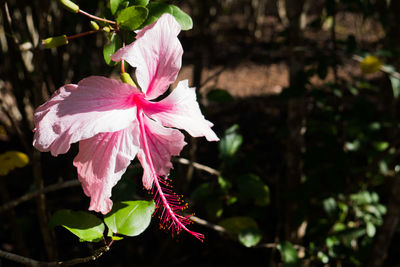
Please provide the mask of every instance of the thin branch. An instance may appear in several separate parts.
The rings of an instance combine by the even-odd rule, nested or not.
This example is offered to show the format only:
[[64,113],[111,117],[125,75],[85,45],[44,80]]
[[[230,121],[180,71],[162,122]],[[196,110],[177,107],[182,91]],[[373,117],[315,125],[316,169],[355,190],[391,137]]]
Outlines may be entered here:
[[88,13],[84,11],[79,9],[78,12],[79,13],[84,14],[82,15],[88,16],[88,17],[96,20],[105,22],[111,24],[116,24],[116,22],[114,21],[109,20],[102,18],[96,16]]
[[[36,197],[41,194],[44,194],[66,188],[78,186],[80,185],[80,180],[71,180],[69,181],[62,182],[55,184],[51,185],[35,191],[24,195],[16,199],[4,204],[0,206],[0,213],[4,212],[17,206],[24,202],[28,201]],[[194,168],[207,172],[213,175],[219,176],[221,173],[217,170],[202,164],[196,162],[192,162]],[[174,158],[173,161],[181,164],[188,165],[190,164],[190,160],[183,158]],[[137,167],[138,164],[135,164],[132,166]]]
[[[222,234],[227,234],[234,235],[236,234],[219,225],[214,224],[195,216],[191,216],[190,219],[191,220],[195,223],[203,226],[213,230]],[[277,248],[277,246],[281,244],[279,243],[264,243],[254,246],[254,248]],[[295,244],[293,244],[294,249],[305,251],[306,248],[303,246]],[[238,241],[237,237],[235,240]]]
[[81,258],[77,258],[65,261],[42,262],[26,257],[21,256],[16,254],[0,250],[0,258],[4,258],[9,260],[30,266],[53,267],[51,266],[71,266],[96,260],[100,257],[106,252],[110,250],[110,247],[111,243],[108,245],[100,248],[96,250],[93,254],[93,255]]
[[190,218],[193,222],[208,228],[218,232],[220,233],[227,234],[233,234],[233,233],[229,231],[225,228],[219,225],[213,224],[203,219],[199,218],[195,216],[191,216]]
[[221,174],[221,172],[217,170],[202,164],[196,162],[192,162],[187,159],[183,158],[174,158],[173,161],[178,163],[186,165],[190,165],[192,164],[194,168],[207,172],[210,174],[218,176],[222,175]]
[[24,195],[19,198],[0,206],[0,213],[13,208],[21,204],[22,203],[34,198],[41,194],[43,194],[54,191],[70,187],[79,186],[80,184],[79,180],[71,180],[69,181],[63,182],[51,185],[41,189]]

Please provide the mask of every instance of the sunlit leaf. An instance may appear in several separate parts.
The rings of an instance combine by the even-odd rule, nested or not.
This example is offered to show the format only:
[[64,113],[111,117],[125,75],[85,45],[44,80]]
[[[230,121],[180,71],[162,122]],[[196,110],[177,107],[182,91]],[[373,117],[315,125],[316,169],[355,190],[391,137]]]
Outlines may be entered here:
[[29,157],[24,153],[17,151],[8,151],[0,155],[0,175],[4,176],[8,174],[8,173],[16,168],[21,168],[25,166],[29,163]]
[[390,75],[389,78],[391,82],[393,93],[394,98],[398,98],[400,94],[400,79],[397,78]]
[[325,264],[329,263],[329,258],[326,254],[321,251],[318,251],[317,256],[320,261]]
[[328,215],[333,215],[337,209],[337,204],[335,199],[331,197],[330,198],[324,199],[322,203],[325,211]]
[[240,231],[238,236],[239,240],[244,246],[248,247],[252,247],[258,244],[260,241],[262,237],[260,230],[256,228],[248,228],[241,231]]
[[283,263],[288,264],[289,264],[292,266],[296,266],[299,264],[299,260],[297,251],[294,247],[293,244],[287,241],[285,241],[277,246],[277,247],[281,254],[281,256]]
[[374,56],[368,55],[370,56],[366,56],[360,64],[361,70],[363,74],[369,74],[377,72],[381,67],[383,63],[382,62],[380,59]]
[[228,180],[221,176],[219,176],[218,179],[218,184],[220,185],[221,189],[225,191],[226,193],[232,186],[232,185],[229,180]]
[[110,9],[112,14],[114,15],[117,11],[122,2],[127,1],[125,0],[110,0]]
[[379,151],[383,151],[387,149],[389,147],[389,143],[385,141],[381,141],[383,142],[375,142],[374,145],[375,149]]
[[49,225],[50,227],[61,226],[65,228],[75,235],[80,238],[81,241],[96,242],[102,240],[105,227],[102,221],[94,215],[87,212],[80,211],[64,210],[60,210],[55,212],[50,219]]
[[147,7],[149,10],[149,14],[147,19],[143,25],[148,25],[156,21],[162,14],[167,13],[168,13],[174,16],[177,21],[180,25],[182,30],[188,30],[192,29],[193,25],[193,22],[190,16],[183,11],[178,7],[177,6],[160,1],[154,1],[149,3]]
[[131,31],[138,29],[143,23],[146,19],[148,15],[148,10],[146,7],[140,6],[131,6],[120,11],[117,16],[116,20],[120,27],[120,28]]
[[142,233],[149,225],[151,221],[152,215],[155,209],[155,205],[153,201],[126,201],[114,203],[113,207],[110,213],[105,216],[104,221],[109,229],[115,234],[119,234],[129,236],[136,236]]
[[222,137],[219,143],[220,156],[223,158],[232,157],[234,156],[240,147],[243,141],[243,137],[239,134],[239,126],[236,124],[229,128],[225,131],[225,135]]
[[376,232],[376,228],[374,224],[370,222],[367,222],[366,225],[366,232],[369,237],[374,237],[374,236]]

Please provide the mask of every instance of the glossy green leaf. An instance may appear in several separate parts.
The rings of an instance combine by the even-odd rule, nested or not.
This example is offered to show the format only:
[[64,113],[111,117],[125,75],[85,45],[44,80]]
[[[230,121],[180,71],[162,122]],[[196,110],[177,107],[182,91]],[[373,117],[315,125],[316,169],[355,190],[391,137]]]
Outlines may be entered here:
[[119,7],[122,3],[123,2],[127,0],[110,0],[110,9],[112,14],[114,15],[117,11]]
[[262,237],[260,230],[256,228],[248,228],[241,231],[240,231],[238,236],[239,240],[244,246],[248,247],[252,247],[258,244],[260,241]]
[[245,199],[249,199],[254,200],[257,206],[267,206],[270,202],[270,192],[269,187],[262,182],[259,176],[252,174],[246,174],[238,178],[238,184],[240,197]]
[[207,98],[208,100],[220,103],[225,103],[233,101],[233,97],[232,96],[227,90],[219,89],[214,89],[207,93]]
[[108,44],[103,47],[103,53],[104,59],[107,64],[111,66],[113,66],[117,64],[117,62],[112,61],[110,57],[111,57],[111,55],[115,53],[118,49],[122,47],[122,41],[120,37],[116,34],[114,33],[111,38],[111,40]]
[[233,157],[239,149],[243,141],[243,137],[239,134],[239,126],[236,124],[226,130],[224,135],[221,139],[219,143],[220,157],[225,158]]
[[136,236],[142,233],[149,225],[151,221],[152,215],[155,209],[155,205],[153,201],[126,201],[122,202],[114,203],[113,208],[109,214],[107,214],[104,220],[108,228],[115,234],[119,234],[129,236]]
[[118,11],[126,8],[129,6],[146,6],[149,2],[149,0],[110,0],[110,9],[112,14],[115,15]]
[[75,235],[79,237],[83,241],[92,242],[96,242],[102,240],[105,227],[102,221],[94,215],[87,212],[80,211],[64,210],[60,210],[55,212],[50,219],[49,225],[50,227],[61,226],[65,228]]
[[277,246],[278,250],[280,251],[282,260],[284,264],[290,264],[290,266],[298,266],[299,262],[298,254],[292,243],[285,241]]
[[193,22],[190,16],[183,11],[178,7],[164,2],[158,1],[153,1],[155,2],[150,2],[147,7],[149,10],[149,15],[147,19],[143,25],[148,25],[156,21],[162,14],[167,13],[168,13],[174,16],[177,21],[180,25],[182,30],[188,30],[192,29],[193,25]]
[[146,7],[140,6],[131,6],[120,11],[117,16],[116,20],[120,27],[120,28],[131,31],[138,29],[143,23],[146,19],[148,15],[148,10]]

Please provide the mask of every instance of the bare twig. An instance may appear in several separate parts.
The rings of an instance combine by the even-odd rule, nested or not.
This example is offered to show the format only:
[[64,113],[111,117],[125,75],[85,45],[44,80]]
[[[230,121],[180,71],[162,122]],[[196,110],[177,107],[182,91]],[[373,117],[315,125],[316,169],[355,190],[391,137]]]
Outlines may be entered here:
[[219,225],[213,224],[203,219],[199,218],[195,216],[191,216],[190,218],[193,222],[211,229],[220,233],[227,234],[232,233],[223,227]]
[[0,213],[15,207],[21,204],[22,203],[32,199],[38,196],[38,195],[47,193],[51,192],[70,187],[79,186],[80,184],[79,180],[70,180],[72,181],[68,181],[55,184],[46,187],[35,191],[24,195],[19,198],[9,202],[1,206],[0,207]]
[[174,158],[173,161],[182,164],[187,165],[191,165],[195,168],[209,173],[210,174],[218,176],[221,175],[221,172],[217,170],[202,164],[196,162],[192,162],[187,159],[183,158]]
[[[214,224],[202,219],[195,216],[191,216],[190,219],[195,223],[203,226],[213,230],[222,234],[226,234],[235,235],[234,233],[219,225]],[[255,246],[255,248],[277,248],[277,246],[281,243],[263,243]],[[292,244],[294,248],[300,251],[305,251],[306,248],[303,246],[295,244]]]
[[93,255],[81,258],[77,258],[65,261],[42,262],[26,257],[21,256],[16,254],[0,250],[0,257],[29,266],[39,266],[43,267],[62,266],[71,266],[96,260],[100,257],[106,252],[110,250],[110,245],[102,247],[96,250],[93,254]]
[[[80,180],[72,180],[68,181],[62,182],[54,184],[24,195],[16,199],[4,204],[0,206],[0,213],[4,212],[17,206],[24,202],[31,200],[39,195],[60,190],[61,189],[78,186],[80,185]],[[201,170],[213,175],[219,176],[221,173],[217,170],[202,164],[196,162],[192,162],[194,168]],[[188,165],[190,164],[190,160],[183,158],[174,158],[173,161],[181,164]],[[133,167],[138,167],[140,164],[134,164]]]

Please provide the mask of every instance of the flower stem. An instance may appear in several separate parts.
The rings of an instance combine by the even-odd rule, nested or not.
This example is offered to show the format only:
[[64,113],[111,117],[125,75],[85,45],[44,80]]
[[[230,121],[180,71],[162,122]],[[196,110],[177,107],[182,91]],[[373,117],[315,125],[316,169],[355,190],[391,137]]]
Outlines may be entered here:
[[92,30],[90,31],[89,31],[77,34],[70,36],[68,36],[66,37],[68,41],[72,39],[80,38],[81,37],[96,33],[100,31],[101,30]]
[[96,20],[105,22],[111,24],[116,24],[116,22],[114,21],[109,20],[95,16],[88,13],[84,11],[79,9],[78,13],[80,13],[91,18]]

